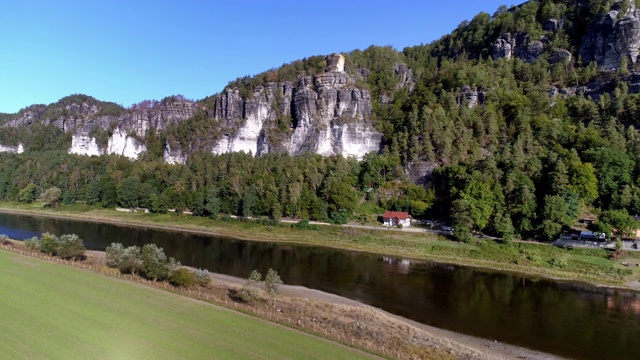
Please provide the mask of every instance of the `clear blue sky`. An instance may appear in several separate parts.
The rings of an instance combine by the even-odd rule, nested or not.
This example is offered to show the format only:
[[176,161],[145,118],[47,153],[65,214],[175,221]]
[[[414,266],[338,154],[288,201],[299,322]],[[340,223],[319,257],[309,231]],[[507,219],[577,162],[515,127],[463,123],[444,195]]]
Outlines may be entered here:
[[169,95],[181,94],[194,100],[220,92],[229,81],[245,75],[252,75],[304,57],[362,49],[372,45],[390,45],[400,50],[405,47],[433,41],[448,33],[464,20],[469,20],[482,11],[493,14],[501,4],[511,5],[501,0],[370,0],[366,1],[330,0],[315,1],[299,0],[210,0],[206,1],[76,0],[0,0],[0,112],[13,113],[24,107],[36,103],[48,104],[70,94],[83,93],[105,101],[112,101],[125,106],[147,99],[160,99]]

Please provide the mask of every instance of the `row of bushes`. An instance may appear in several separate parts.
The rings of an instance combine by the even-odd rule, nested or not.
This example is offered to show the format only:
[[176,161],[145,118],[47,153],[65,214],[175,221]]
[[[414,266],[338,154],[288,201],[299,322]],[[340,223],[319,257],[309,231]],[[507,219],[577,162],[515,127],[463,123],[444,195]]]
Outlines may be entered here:
[[148,279],[156,281],[161,280],[169,280],[170,283],[176,286],[189,287],[196,285],[206,287],[211,281],[209,273],[206,269],[201,269],[191,270],[181,266],[180,262],[171,257],[167,257],[164,253],[163,249],[158,247],[154,244],[146,244],[141,248],[137,246],[124,247],[121,243],[112,243],[106,250],[106,262],[107,266],[118,269],[123,273],[127,273],[135,275],[142,275]]
[[52,256],[59,256],[64,259],[72,259],[74,260],[82,258],[86,250],[83,240],[78,236],[74,234],[63,235],[59,237],[50,233],[46,232],[42,234],[41,238],[33,237],[31,239],[25,240],[24,244],[29,250],[42,252]]

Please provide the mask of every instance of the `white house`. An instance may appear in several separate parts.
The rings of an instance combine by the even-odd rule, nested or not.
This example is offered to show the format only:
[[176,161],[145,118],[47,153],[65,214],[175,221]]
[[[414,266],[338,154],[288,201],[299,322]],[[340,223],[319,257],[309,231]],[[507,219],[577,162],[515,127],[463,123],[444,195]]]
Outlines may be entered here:
[[406,212],[387,211],[382,215],[383,221],[384,226],[393,226],[402,225],[403,227],[407,227],[411,225],[411,219],[410,215]]

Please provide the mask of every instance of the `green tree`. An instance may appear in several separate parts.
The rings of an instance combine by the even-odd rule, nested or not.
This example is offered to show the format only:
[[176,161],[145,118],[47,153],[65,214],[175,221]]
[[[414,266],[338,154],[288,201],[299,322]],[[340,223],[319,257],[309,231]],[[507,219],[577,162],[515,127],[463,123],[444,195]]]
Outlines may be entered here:
[[40,250],[45,253],[49,254],[51,256],[55,255],[58,248],[58,241],[59,241],[58,237],[48,232],[42,234],[40,242]]
[[615,235],[618,238],[626,235],[630,235],[635,234],[635,232],[639,227],[638,222],[628,213],[626,209],[622,209],[618,210],[608,210],[603,212],[600,216],[598,221],[607,225]]
[[554,195],[546,195],[544,202],[544,209],[542,215],[542,220],[541,231],[543,238],[550,241],[555,239],[562,232],[563,228],[571,225],[575,219],[569,215],[569,207],[562,196]]
[[122,254],[119,266],[119,270],[123,273],[130,273],[135,276],[143,268],[143,264],[141,250],[138,246],[131,246],[124,249]]
[[220,212],[221,208],[221,201],[217,194],[217,190],[214,188],[209,188],[206,193],[204,204],[205,214],[211,218],[215,220]]
[[102,187],[101,196],[101,203],[102,207],[106,208],[110,208],[115,207],[117,203],[118,193],[117,189],[114,183],[111,179],[105,177],[101,182],[102,184],[101,189]]
[[245,193],[242,199],[242,213],[243,217],[248,218],[253,217],[254,213],[254,208],[257,202],[257,193],[254,186],[250,186],[248,190]]
[[106,262],[107,266],[114,268],[120,268],[123,262],[125,250],[124,246],[120,243],[113,243],[106,248],[105,252],[106,258]]
[[598,196],[598,182],[593,165],[589,163],[581,163],[576,166],[575,171],[571,177],[571,181],[568,187],[568,189],[577,193],[584,202],[588,204],[594,201]]
[[128,177],[124,181],[120,187],[117,191],[118,204],[123,207],[128,208],[135,208],[139,206],[141,185],[139,179],[135,177]]
[[511,219],[507,213],[500,211],[493,217],[493,227],[497,234],[501,236],[505,242],[509,243],[513,241],[515,237],[515,230],[512,223]]
[[158,247],[154,244],[147,244],[142,247],[141,255],[142,263],[142,269],[146,277],[155,281],[164,279],[168,276],[169,270],[169,260],[164,253],[163,249]]
[[168,212],[169,206],[167,201],[166,196],[160,195],[154,193],[150,195],[150,211],[153,213],[159,213],[163,214]]
[[99,179],[97,179],[90,182],[87,186],[85,196],[86,201],[88,205],[96,205],[101,201],[102,183]]
[[36,197],[36,193],[37,189],[35,184],[31,183],[30,183],[22,189],[20,190],[19,195],[19,201],[22,202],[27,203],[31,203],[35,201]]
[[53,187],[48,189],[45,192],[40,195],[39,200],[44,202],[48,205],[54,208],[57,208],[60,204],[61,198],[62,200],[62,190],[56,187]]
[[276,271],[270,268],[267,273],[264,284],[266,292],[273,298],[273,303],[274,309],[276,306],[276,298],[280,291],[280,287],[283,283],[280,277]]
[[481,174],[478,172],[474,172],[472,180],[467,185],[460,195],[463,200],[470,219],[472,228],[476,228],[479,230],[483,230],[488,225],[495,206],[495,198],[489,183],[481,178]]

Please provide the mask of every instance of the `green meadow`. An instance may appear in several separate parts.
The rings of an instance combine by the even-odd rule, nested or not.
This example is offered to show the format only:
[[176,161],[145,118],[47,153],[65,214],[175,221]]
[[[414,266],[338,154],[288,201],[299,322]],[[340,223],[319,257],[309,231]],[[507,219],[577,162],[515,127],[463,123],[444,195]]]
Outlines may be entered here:
[[369,358],[367,354],[300,332],[273,324],[236,312],[170,293],[82,270],[72,268],[0,250],[0,334],[0,358],[9,359],[268,359],[350,359]]

